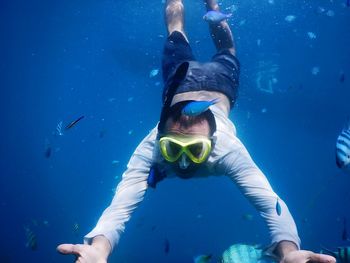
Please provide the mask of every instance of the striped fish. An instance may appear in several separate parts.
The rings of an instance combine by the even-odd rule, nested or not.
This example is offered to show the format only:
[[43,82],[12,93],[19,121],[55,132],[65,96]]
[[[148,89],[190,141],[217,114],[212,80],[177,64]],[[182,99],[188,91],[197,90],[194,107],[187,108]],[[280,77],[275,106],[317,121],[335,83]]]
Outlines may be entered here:
[[237,244],[233,244],[235,245],[230,246],[222,255],[220,263],[262,263],[273,262],[272,260],[270,261],[267,260],[268,255],[266,252],[257,245]]
[[210,254],[211,255],[203,254],[205,255],[201,255],[195,256],[193,260],[194,260],[194,263],[207,263],[211,261],[212,255]]
[[29,227],[25,226],[23,226],[25,231],[26,239],[26,247],[29,248],[34,251],[35,250],[37,250],[38,246],[37,242],[37,238],[35,234]]
[[337,261],[337,263],[350,263],[350,247],[338,247],[336,252],[330,250],[326,248],[323,248],[321,251],[322,254],[328,254],[335,257]]
[[338,252],[336,252],[336,256],[337,260],[338,260],[342,263],[350,263],[350,247],[338,247]]
[[350,168],[350,122],[349,120],[346,126],[339,135],[336,142],[336,163],[339,168],[346,169]]

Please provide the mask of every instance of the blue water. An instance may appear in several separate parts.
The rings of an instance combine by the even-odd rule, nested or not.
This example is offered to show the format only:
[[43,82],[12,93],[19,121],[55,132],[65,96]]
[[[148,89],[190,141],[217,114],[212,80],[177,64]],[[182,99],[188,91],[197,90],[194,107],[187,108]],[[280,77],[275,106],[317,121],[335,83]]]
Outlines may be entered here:
[[[85,234],[91,230],[102,212],[111,200],[115,188],[133,150],[158,120],[161,103],[161,75],[149,78],[150,70],[159,68],[161,51],[165,38],[161,0],[141,1],[83,0],[77,1],[1,0],[0,5],[0,84],[1,88],[0,207],[0,262],[73,262],[73,257],[59,255],[54,248],[61,243],[80,243]],[[238,54],[242,67],[239,99],[231,117],[237,128],[238,134],[259,166],[269,179],[275,191],[286,201],[297,223],[303,248],[319,251],[321,245],[331,248],[350,244],[342,239],[343,221],[346,217],[350,229],[350,176],[335,166],[335,140],[350,113],[350,7],[345,6],[345,0],[320,1],[230,1],[221,1],[223,11],[234,4],[236,9],[230,22],[235,36]],[[119,244],[109,262],[192,262],[192,256],[203,253],[212,253],[215,260],[233,243],[241,242],[269,244],[267,228],[255,211],[230,180],[219,177],[202,180],[165,180],[156,189],[148,192],[144,201],[133,215]],[[201,1],[189,1],[185,2],[186,12],[186,28],[196,56],[201,61],[208,60],[215,51],[203,19],[204,9]],[[58,122],[68,123],[82,115],[86,117],[62,136],[53,136]],[[25,227],[29,228],[37,238],[38,248],[35,252],[26,247]],[[53,150],[49,159],[44,154],[48,144]],[[170,245],[169,254],[163,252],[166,238]],[[294,21],[285,21],[287,15],[295,16]],[[251,214],[252,220],[243,219],[245,214]],[[339,81],[344,72],[345,82]]]

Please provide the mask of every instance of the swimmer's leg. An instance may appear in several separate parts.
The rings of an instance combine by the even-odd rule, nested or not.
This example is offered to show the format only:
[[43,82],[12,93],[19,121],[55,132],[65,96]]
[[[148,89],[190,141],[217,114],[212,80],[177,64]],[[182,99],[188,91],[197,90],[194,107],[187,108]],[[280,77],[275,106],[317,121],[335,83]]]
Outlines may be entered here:
[[171,35],[174,31],[178,31],[182,33],[188,43],[188,39],[185,33],[184,28],[184,7],[182,1],[183,0],[168,0],[166,1],[165,10],[165,22],[167,27],[168,35]]
[[[228,49],[234,56],[236,52],[236,51],[233,38],[233,35],[227,22],[225,20],[217,24],[213,24],[209,23],[209,28],[211,36],[216,47],[217,51],[219,51],[223,49]],[[219,11],[219,7],[216,1],[217,0],[204,0],[204,2],[206,6],[207,11],[216,10],[214,11]]]

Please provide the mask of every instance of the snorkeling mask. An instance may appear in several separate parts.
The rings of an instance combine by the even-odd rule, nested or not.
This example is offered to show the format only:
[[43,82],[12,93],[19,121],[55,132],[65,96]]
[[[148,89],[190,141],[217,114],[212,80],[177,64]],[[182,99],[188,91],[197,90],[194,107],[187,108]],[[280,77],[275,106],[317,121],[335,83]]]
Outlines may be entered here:
[[202,136],[193,137],[187,138],[182,136],[168,135],[169,136],[164,136],[159,139],[159,145],[160,151],[165,160],[169,162],[176,162],[184,153],[193,163],[200,164],[206,161],[211,151],[212,147],[212,142],[209,138]]

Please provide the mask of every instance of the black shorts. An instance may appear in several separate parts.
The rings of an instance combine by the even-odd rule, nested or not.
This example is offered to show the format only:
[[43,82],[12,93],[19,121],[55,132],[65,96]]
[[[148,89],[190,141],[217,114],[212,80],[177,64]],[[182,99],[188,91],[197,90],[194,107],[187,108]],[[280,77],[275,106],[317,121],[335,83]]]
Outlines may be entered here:
[[191,91],[198,91],[203,90],[220,92],[225,94],[229,99],[232,107],[236,99],[238,90],[240,65],[238,60],[229,50],[225,49],[219,51],[213,56],[210,62],[204,63],[197,62],[194,56],[191,48],[189,44],[181,33],[175,30],[167,39],[164,48],[162,60],[162,72],[164,83],[163,99],[168,87],[168,82],[170,84],[178,66],[184,62],[189,62],[189,67],[186,76],[182,81],[176,91],[175,94]]

